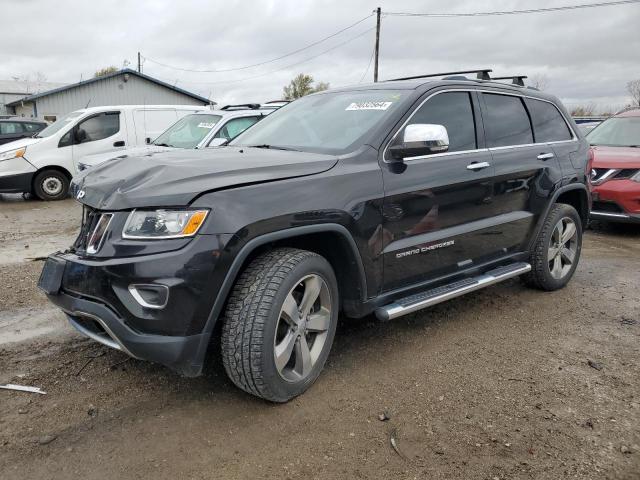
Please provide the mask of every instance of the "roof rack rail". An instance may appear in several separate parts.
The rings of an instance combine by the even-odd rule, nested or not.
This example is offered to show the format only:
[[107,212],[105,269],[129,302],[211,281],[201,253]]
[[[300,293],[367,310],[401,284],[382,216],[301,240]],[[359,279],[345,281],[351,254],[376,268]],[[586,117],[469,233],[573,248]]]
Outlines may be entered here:
[[524,87],[525,86],[524,79],[529,78],[525,75],[512,75],[514,76],[493,77],[492,80],[512,80],[512,84]]
[[243,109],[258,109],[260,108],[260,104],[254,103],[247,103],[249,104],[244,104],[226,105],[219,110],[222,110]]
[[289,103],[292,101],[290,100],[273,100],[271,101],[265,102],[265,104],[282,103]]
[[432,77],[436,77],[462,74],[473,73],[477,73],[477,79],[482,80],[491,80],[489,73],[492,72],[492,69],[478,69],[476,70],[472,70],[458,71],[437,73],[429,74],[407,77],[390,79],[384,81],[400,81],[416,79]]

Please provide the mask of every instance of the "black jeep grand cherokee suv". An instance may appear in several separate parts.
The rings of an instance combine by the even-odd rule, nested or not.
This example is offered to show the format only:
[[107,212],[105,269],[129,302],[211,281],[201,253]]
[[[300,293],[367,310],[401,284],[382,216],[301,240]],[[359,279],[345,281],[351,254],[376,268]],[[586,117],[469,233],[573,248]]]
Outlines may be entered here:
[[561,289],[572,277],[580,256],[583,227],[589,214],[590,197],[587,185],[588,145],[558,99],[533,89],[489,80],[455,79],[391,81],[334,90],[305,97],[279,109],[224,147],[110,161],[75,180],[71,192],[85,206],[81,233],[71,249],[48,258],[39,284],[79,332],[140,359],[156,361],[188,376],[200,375],[207,351],[215,338],[221,341],[222,361],[232,381],[247,392],[280,403],[304,392],[319,375],[331,348],[339,312],[350,318],[374,313],[384,321],[521,274],[526,284],[545,290]]

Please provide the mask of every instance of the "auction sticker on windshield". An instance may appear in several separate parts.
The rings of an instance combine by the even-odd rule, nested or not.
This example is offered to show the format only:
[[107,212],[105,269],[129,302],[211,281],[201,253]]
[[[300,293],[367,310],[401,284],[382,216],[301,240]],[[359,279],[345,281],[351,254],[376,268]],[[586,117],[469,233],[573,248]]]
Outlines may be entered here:
[[387,110],[391,106],[393,102],[385,102],[379,101],[381,102],[356,102],[352,103],[345,109],[346,111],[357,110]]
[[212,123],[202,122],[197,126],[200,128],[204,128],[211,129],[214,127],[215,123]]

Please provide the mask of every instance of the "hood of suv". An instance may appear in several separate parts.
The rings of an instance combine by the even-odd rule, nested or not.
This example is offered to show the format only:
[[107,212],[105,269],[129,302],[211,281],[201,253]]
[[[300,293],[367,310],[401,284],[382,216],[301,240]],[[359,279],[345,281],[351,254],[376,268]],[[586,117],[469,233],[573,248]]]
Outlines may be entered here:
[[132,158],[114,159],[82,173],[73,179],[71,190],[73,195],[84,204],[102,210],[120,210],[132,208],[180,206],[188,205],[195,197],[205,192],[242,185],[317,174],[331,169],[337,162],[336,156],[302,152],[251,148],[225,147],[200,150],[174,151]]
[[640,169],[640,148],[634,147],[617,147],[601,146],[599,145],[591,147],[594,155],[593,164],[593,168],[621,169],[638,168]]
[[109,152],[89,155],[82,157],[79,161],[79,166],[80,164],[87,168],[92,168],[101,164],[107,161],[119,158],[139,157],[145,155],[150,156],[158,153],[175,150],[175,147],[162,147],[151,144],[143,146],[134,147],[123,150]]

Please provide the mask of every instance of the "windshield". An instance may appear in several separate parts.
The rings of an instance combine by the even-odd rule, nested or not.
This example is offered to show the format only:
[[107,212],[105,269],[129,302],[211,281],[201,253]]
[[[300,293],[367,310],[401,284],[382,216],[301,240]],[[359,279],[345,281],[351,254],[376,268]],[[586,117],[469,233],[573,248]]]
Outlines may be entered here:
[[37,133],[36,138],[44,138],[53,135],[62,129],[66,127],[76,119],[81,116],[85,112],[81,111],[76,111],[70,113],[64,117],[58,120],[41,131]]
[[222,117],[218,115],[200,114],[193,114],[185,116],[170,127],[151,143],[155,145],[191,149],[196,148],[199,143],[207,136],[215,125]]
[[230,142],[230,145],[243,146],[258,146],[266,148],[280,148],[320,153],[339,154],[349,152],[360,146],[366,134],[397,108],[402,99],[408,95],[406,91],[384,90],[368,90],[364,91],[332,92],[301,98],[275,111]]
[[607,120],[587,134],[586,138],[591,145],[615,146],[624,147],[636,147],[640,146],[640,117],[615,117]]

